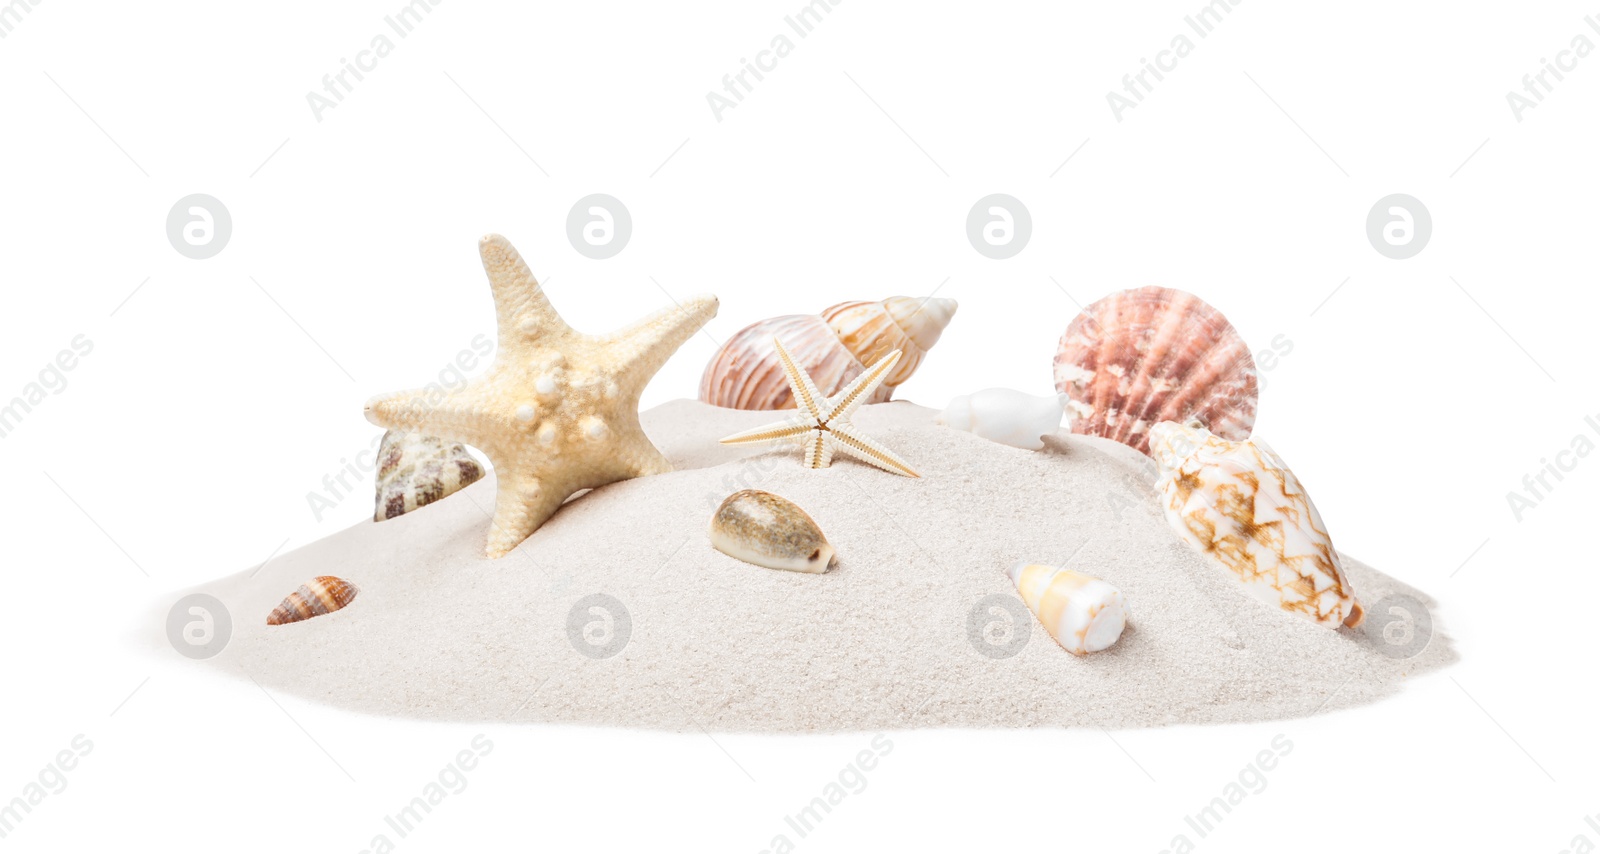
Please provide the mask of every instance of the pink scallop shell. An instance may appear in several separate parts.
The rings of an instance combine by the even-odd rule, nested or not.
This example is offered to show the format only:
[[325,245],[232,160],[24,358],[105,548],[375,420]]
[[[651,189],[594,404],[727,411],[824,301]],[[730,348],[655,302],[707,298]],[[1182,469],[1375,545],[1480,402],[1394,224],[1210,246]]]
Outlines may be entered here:
[[1257,409],[1257,370],[1247,344],[1220,312],[1196,296],[1175,289],[1146,287],[1115,293],[1093,303],[1071,322],[1061,339],[1054,362],[1055,387],[1064,394],[1072,432],[1114,439],[1149,454],[1148,429],[1161,421],[1187,422],[1196,418],[1214,434],[1236,442],[1250,437]]

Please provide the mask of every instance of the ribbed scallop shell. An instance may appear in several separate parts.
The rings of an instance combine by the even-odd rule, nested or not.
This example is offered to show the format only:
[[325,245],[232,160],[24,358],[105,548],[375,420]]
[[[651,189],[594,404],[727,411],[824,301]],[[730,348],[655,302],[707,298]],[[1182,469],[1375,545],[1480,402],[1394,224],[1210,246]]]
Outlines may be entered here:
[[300,621],[339,610],[349,604],[356,596],[358,589],[354,584],[334,576],[319,576],[302,585],[282,601],[267,617],[267,625],[278,625]]
[[485,471],[461,443],[451,443],[416,432],[389,430],[384,434],[379,451],[379,464],[376,480],[375,521],[382,521],[402,515],[445,497],[480,479]]
[[1300,482],[1275,452],[1258,440],[1233,442],[1196,427],[1164,422],[1151,429],[1150,443],[1161,474],[1156,483],[1168,521],[1181,538],[1202,554],[1232,572],[1255,598],[1328,627],[1358,626],[1364,616],[1322,519]]
[[950,321],[958,305],[953,299],[899,297],[878,301],[854,301],[837,304],[816,315],[789,315],[756,322],[732,336],[707,365],[700,388],[700,400],[719,406],[751,410],[793,409],[795,404],[773,345],[774,337],[781,338],[798,365],[810,375],[824,395],[832,395],[889,352],[902,350],[901,361],[868,402],[875,403],[890,400],[895,387],[909,379]]
[[1257,408],[1257,371],[1247,344],[1220,312],[1192,294],[1169,288],[1147,287],[1115,293],[1092,304],[1073,320],[1060,340],[1053,366],[1057,389],[1066,395],[1072,432],[1114,439],[1149,454],[1148,429],[1163,420],[1186,423],[1194,417],[1219,436],[1236,441],[1249,438]]

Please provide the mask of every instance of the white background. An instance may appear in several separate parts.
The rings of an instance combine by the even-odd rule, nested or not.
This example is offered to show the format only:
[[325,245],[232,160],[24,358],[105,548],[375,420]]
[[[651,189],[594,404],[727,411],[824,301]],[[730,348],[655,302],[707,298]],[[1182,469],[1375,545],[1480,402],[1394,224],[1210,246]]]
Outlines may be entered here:
[[[19,393],[79,333],[95,349],[0,445],[9,481],[0,505],[8,547],[0,800],[15,796],[80,732],[95,747],[3,843],[19,850],[101,850],[147,842],[165,849],[358,851],[480,731],[494,750],[397,850],[762,850],[785,831],[800,850],[1161,850],[1184,831],[1200,850],[1564,850],[1600,806],[1593,770],[1595,515],[1600,459],[1586,459],[1518,522],[1505,497],[1599,416],[1594,259],[1598,58],[1587,58],[1518,122],[1504,96],[1587,28],[1594,5],[1242,4],[1118,122],[1105,96],[1171,40],[1202,2],[926,5],[844,1],[719,123],[705,96],[770,41],[801,0],[700,4],[443,3],[319,123],[305,97],[373,38],[402,1],[246,4],[45,1],[0,40],[0,268],[5,286],[0,403]],[[939,407],[952,395],[998,384],[1047,394],[1055,341],[1078,307],[1115,289],[1156,283],[1192,290],[1224,310],[1258,351],[1281,333],[1294,348],[1266,377],[1258,428],[1311,487],[1341,549],[1429,592],[1462,660],[1369,707],[1272,724],[1137,731],[890,732],[894,750],[812,835],[799,840],[783,822],[832,780],[874,734],[779,737],[430,724],[356,716],[227,678],[145,641],[176,592],[333,533],[370,515],[368,485],[317,522],[305,498],[376,435],[359,410],[367,396],[428,382],[493,319],[475,241],[492,230],[514,241],[575,327],[603,332],[693,291],[719,294],[722,314],[660,371],[644,404],[691,396],[714,343],[758,318],[899,293],[956,297],[961,312],[902,397]],[[972,202],[996,191],[1017,196],[1032,211],[1033,241],[1005,262],[979,256],[963,233]],[[565,239],[567,209],[596,191],[617,196],[633,212],[633,241],[612,260],[585,259]],[[181,257],[164,236],[168,208],[188,193],[211,193],[232,211],[232,241],[210,261]],[[1412,260],[1385,259],[1365,239],[1365,217],[1377,198],[1403,191],[1433,214],[1432,242]],[[1208,839],[1183,825],[1281,732],[1295,749]]]

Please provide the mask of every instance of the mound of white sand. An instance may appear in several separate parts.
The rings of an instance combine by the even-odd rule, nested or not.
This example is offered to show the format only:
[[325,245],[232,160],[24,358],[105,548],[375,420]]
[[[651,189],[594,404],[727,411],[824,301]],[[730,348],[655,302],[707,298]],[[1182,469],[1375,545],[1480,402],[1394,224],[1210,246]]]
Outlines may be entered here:
[[[234,638],[213,664],[251,676],[265,687],[360,711],[426,719],[584,723],[683,730],[816,731],[922,727],[1133,726],[1287,718],[1367,702],[1394,691],[1403,677],[1455,659],[1437,624],[1429,647],[1406,661],[1383,656],[1363,631],[1325,629],[1247,598],[1229,574],[1194,554],[1171,533],[1155,502],[1144,457],[1112,441],[1059,434],[1042,453],[1013,449],[935,424],[935,411],[902,402],[864,407],[855,420],[924,475],[914,481],[841,459],[825,471],[803,469],[797,452],[722,447],[716,438],[772,420],[772,413],[735,411],[681,400],[643,413],[643,426],[679,470],[608,486],[572,500],[513,554],[493,562],[482,555],[495,493],[492,475],[461,493],[392,521],[363,523],[246,572],[196,589],[219,597],[234,615]],[[1115,647],[1082,659],[1066,653],[1031,618],[1011,626],[983,600],[995,594],[1018,600],[1004,571],[1018,559],[1070,565],[1119,586],[1129,602],[1133,622]],[[816,519],[838,551],[839,565],[825,576],[776,571],[743,564],[710,548],[705,527],[718,500],[744,486],[770,490],[796,501]],[[265,626],[269,609],[307,579],[328,573],[358,584],[356,601],[338,613],[284,626]],[[1350,581],[1368,606],[1390,593],[1422,594],[1346,557]],[[583,601],[593,593],[614,597],[597,612]]]

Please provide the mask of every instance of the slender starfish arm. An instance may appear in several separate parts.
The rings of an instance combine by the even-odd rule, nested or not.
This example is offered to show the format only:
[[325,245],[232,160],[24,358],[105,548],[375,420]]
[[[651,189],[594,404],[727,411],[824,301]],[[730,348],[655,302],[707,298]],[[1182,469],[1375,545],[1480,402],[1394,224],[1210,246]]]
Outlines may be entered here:
[[870,397],[892,370],[902,355],[902,351],[895,349],[857,377],[845,388],[823,405],[824,412],[820,420],[830,424],[836,419],[849,417]]
[[831,464],[835,443],[829,440],[829,432],[819,429],[804,437],[805,445],[806,463],[807,467],[814,469],[828,468]]
[[674,352],[717,314],[719,303],[715,296],[697,295],[686,300],[678,306],[664,309],[604,338],[614,348],[623,371],[630,374],[639,373],[646,379],[654,375]]
[[809,431],[815,430],[817,426],[812,419],[797,416],[782,422],[765,425],[725,437],[720,440],[721,444],[736,445],[758,444],[799,438]]
[[497,234],[490,234],[480,239],[480,253],[485,271],[489,278],[496,309],[499,347],[503,352],[511,341],[571,335],[573,331],[555,310],[524,260],[507,239]]
[[807,373],[798,366],[777,337],[773,337],[774,345],[792,392],[797,410],[815,419],[820,423],[825,423],[824,411],[826,406],[826,399]]
[[829,429],[830,442],[836,449],[860,460],[890,472],[916,478],[921,476],[895,454],[874,440],[857,431],[852,424],[833,424]]

